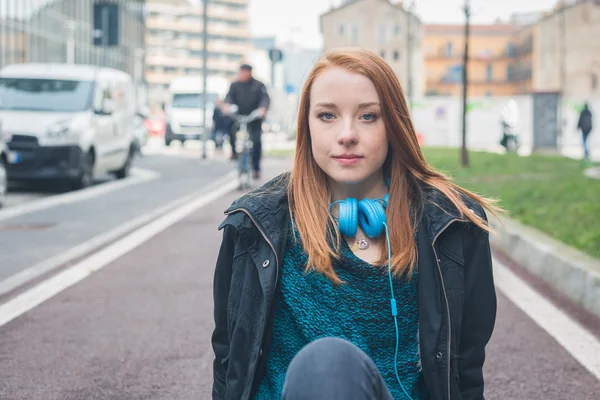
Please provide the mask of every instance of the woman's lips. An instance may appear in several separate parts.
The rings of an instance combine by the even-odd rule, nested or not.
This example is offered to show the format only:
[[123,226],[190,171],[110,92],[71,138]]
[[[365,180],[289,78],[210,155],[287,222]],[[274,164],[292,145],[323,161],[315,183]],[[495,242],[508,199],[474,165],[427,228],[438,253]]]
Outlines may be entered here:
[[353,165],[359,162],[363,159],[363,157],[356,155],[343,155],[339,156],[334,156],[333,159],[339,163],[343,165]]

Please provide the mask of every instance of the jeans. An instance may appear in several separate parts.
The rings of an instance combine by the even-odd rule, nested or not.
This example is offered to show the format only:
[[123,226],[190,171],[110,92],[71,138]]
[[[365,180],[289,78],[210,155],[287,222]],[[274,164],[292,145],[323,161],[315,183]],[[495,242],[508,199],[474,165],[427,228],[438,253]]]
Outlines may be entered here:
[[373,362],[366,353],[350,342],[339,338],[323,338],[306,345],[293,359],[288,368],[284,385],[282,400],[289,400],[393,400],[391,395],[381,375]]
[[589,160],[590,156],[590,151],[589,144],[588,140],[590,132],[583,132],[582,134],[583,136],[583,140],[584,156],[586,160]]
[[257,123],[252,123],[248,125],[251,140],[253,144],[252,153],[252,165],[253,171],[258,172],[260,171],[260,162],[262,154],[262,143],[261,139],[262,133],[262,122]]

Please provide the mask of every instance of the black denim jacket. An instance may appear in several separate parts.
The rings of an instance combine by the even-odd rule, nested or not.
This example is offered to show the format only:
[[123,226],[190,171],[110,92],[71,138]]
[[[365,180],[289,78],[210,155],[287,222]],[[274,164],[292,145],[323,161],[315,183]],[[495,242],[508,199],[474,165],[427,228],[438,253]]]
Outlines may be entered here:
[[[485,357],[485,349],[494,328],[496,313],[496,297],[493,279],[488,233],[465,219],[440,192],[430,188],[423,188],[424,206],[416,236],[418,252],[418,311],[422,373],[432,400],[484,400],[484,385],[482,369]],[[227,216],[218,229],[225,229],[214,275],[214,311],[215,327],[212,337],[212,344],[215,355],[214,367],[213,399],[251,400],[263,375],[269,349],[274,295],[279,279],[290,220],[286,191],[289,175],[285,173],[254,192],[238,199],[224,212]],[[465,199],[471,211],[485,218],[484,210],[475,203]]]

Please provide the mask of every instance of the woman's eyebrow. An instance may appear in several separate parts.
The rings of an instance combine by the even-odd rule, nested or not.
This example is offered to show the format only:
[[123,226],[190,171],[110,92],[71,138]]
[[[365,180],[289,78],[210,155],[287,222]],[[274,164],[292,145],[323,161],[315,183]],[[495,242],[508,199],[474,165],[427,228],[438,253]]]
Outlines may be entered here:
[[314,105],[315,107],[319,107],[334,108],[337,108],[336,104],[332,102],[319,102]]
[[[314,105],[316,107],[320,107],[337,108],[336,104],[332,102],[319,102]],[[368,102],[360,103],[357,108],[365,108],[371,106],[380,106],[380,102],[372,101],[374,102]]]
[[380,103],[378,102],[372,101],[374,102],[368,102],[360,103],[358,107],[359,108],[365,108],[371,106],[380,106]]

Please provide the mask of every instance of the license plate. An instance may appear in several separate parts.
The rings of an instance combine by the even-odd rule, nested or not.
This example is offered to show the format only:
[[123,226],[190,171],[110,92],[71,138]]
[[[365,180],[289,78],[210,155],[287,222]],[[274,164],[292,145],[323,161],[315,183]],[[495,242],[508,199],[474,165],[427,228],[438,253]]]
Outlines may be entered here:
[[21,153],[14,151],[9,151],[8,154],[8,162],[12,164],[17,164],[21,162],[22,156],[21,158]]

